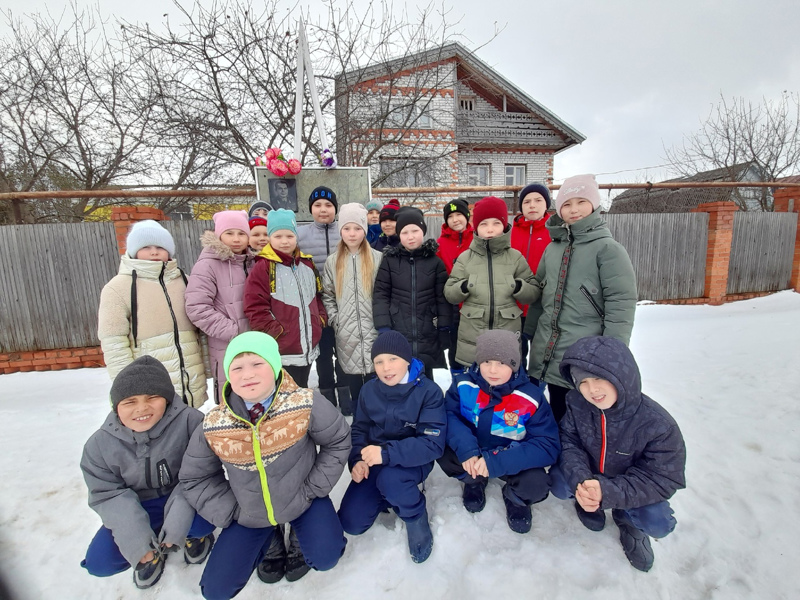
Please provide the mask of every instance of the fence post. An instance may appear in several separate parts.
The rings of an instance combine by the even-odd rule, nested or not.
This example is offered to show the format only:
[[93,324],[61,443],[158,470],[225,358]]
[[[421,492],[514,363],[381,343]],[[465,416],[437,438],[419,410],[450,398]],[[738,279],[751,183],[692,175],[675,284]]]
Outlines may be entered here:
[[774,212],[793,212],[798,214],[798,224],[795,241],[790,286],[795,292],[800,292],[800,189],[794,188],[781,188],[775,190],[773,195],[774,199]]
[[126,250],[126,239],[130,228],[135,222],[149,219],[159,221],[168,220],[162,210],[147,206],[118,206],[112,208],[112,212],[111,219],[114,224],[117,243],[120,255],[124,254]]
[[704,295],[709,304],[716,305],[724,303],[726,295],[733,230],[733,217],[739,206],[732,202],[712,202],[698,205],[692,212],[704,212],[709,214],[708,229],[708,240],[706,260]]

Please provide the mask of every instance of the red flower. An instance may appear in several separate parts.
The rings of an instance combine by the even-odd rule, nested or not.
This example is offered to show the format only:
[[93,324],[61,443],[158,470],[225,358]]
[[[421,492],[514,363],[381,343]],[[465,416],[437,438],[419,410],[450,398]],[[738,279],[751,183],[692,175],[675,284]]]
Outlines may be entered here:
[[279,177],[283,177],[289,170],[288,166],[283,160],[273,159],[269,160],[268,167],[271,172]]
[[290,159],[287,164],[289,173],[296,175],[300,173],[302,166],[300,162],[296,159]]
[[267,164],[274,159],[276,159],[280,156],[281,152],[279,148],[271,148],[266,150],[264,154],[264,159],[265,157]]

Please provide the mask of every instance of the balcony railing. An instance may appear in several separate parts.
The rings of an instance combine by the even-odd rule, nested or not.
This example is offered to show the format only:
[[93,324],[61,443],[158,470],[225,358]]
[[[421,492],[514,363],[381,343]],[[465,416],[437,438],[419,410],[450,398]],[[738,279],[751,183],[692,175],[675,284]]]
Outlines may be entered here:
[[458,110],[456,117],[456,143],[479,143],[497,145],[505,144],[556,147],[563,146],[565,140],[554,131],[531,114],[523,113],[510,113],[483,111]]

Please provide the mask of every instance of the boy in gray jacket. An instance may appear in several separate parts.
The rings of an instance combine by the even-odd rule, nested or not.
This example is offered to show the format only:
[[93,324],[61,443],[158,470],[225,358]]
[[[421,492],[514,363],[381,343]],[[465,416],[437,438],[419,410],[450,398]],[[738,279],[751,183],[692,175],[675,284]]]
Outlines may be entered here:
[[153,586],[162,576],[166,553],[184,547],[184,560],[191,565],[204,562],[214,543],[213,525],[196,515],[184,497],[177,480],[183,457],[192,434],[203,419],[202,413],[184,404],[176,394],[167,369],[155,358],[143,356],[128,365],[117,375],[110,392],[112,410],[101,427],[86,443],[80,465],[89,491],[89,504],[101,517],[103,525],[94,537],[81,564],[90,574],[101,577],[110,576],[135,566],[133,577],[136,586],[143,589]]

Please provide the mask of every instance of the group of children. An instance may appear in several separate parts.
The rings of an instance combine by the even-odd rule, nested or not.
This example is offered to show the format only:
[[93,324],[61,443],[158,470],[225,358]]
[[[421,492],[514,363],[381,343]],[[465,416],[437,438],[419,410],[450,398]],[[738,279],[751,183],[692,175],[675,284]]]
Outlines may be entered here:
[[[200,584],[205,598],[230,598],[243,588],[254,569],[264,582],[300,578],[311,568],[325,570],[335,566],[345,549],[346,537],[366,532],[380,513],[391,508],[405,523],[412,560],[426,561],[434,546],[424,494],[419,489],[437,461],[444,473],[463,482],[462,501],[468,512],[483,510],[488,479],[500,478],[508,526],[521,534],[531,530],[532,506],[548,497],[574,498],[578,519],[591,530],[602,530],[610,508],[631,565],[646,572],[654,560],[649,538],[666,536],[676,524],[667,500],[684,485],[685,450],[678,426],[662,407],[642,394],[637,366],[628,348],[636,300],[635,278],[628,254],[611,236],[599,212],[599,191],[593,176],[567,178],[558,195],[553,216],[548,187],[532,183],[520,193],[520,213],[510,225],[505,201],[487,196],[471,208],[460,199],[446,204],[440,241],[427,240],[423,212],[396,202],[338,205],[334,191],[317,187],[308,200],[314,223],[298,228],[293,213],[256,202],[249,211],[224,211],[213,216],[215,229],[203,235],[204,249],[187,282],[174,260],[174,241],[155,221],[134,224],[118,275],[102,290],[99,333],[112,378],[112,414],[87,444],[82,463],[92,505],[104,521],[82,564],[94,575],[110,575],[133,565],[136,586],[149,588],[161,575],[167,553],[182,546],[187,563],[207,562]],[[328,496],[347,462],[352,480],[336,513]],[[203,376],[214,373],[216,406],[205,416],[193,409],[204,402]],[[446,394],[433,382],[433,368],[444,367],[447,349],[453,382]],[[317,360],[318,392],[308,388],[308,375]],[[156,441],[165,436],[176,439],[167,455]],[[126,501],[109,504],[109,488]],[[156,378],[152,356],[164,363]],[[154,374],[146,382],[141,379],[142,368]],[[352,431],[343,416],[353,415]]]

